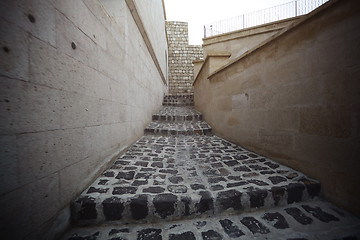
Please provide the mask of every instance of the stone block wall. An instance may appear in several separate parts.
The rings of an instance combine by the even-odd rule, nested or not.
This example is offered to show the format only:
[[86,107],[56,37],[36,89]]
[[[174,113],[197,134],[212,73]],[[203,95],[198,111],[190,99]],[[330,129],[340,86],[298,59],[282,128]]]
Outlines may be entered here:
[[[0,205],[0,230],[2,239],[53,239],[69,224],[69,204],[72,199],[87,187],[118,154],[143,135],[144,128],[151,120],[151,115],[159,110],[167,88],[161,75],[165,76],[166,62],[165,53],[167,49],[164,14],[161,0],[146,1],[147,10],[162,13],[155,16],[143,12],[142,7],[137,8],[142,21],[150,23],[141,30],[127,4],[134,0],[76,0],[37,0],[19,1],[5,0],[0,2],[0,120]],[[152,32],[147,44],[144,39],[141,31]],[[148,43],[153,44],[154,54],[150,53]],[[136,1],[137,6],[143,1]],[[116,16],[111,13],[109,9],[115,12]],[[154,59],[159,59],[156,66]]]
[[192,61],[203,57],[203,52],[201,46],[191,45],[188,44],[188,23],[184,22],[166,21],[166,29],[168,37],[169,50],[168,57],[169,71],[168,69],[169,89],[169,93],[175,95],[179,95],[193,93],[192,85],[194,78],[193,64]]
[[305,16],[264,43],[250,50],[246,55],[231,62],[224,68],[209,76],[210,61],[206,61],[194,84],[194,99],[196,109],[203,113],[205,119],[212,127],[215,133],[233,142],[274,159],[281,163],[305,173],[321,182],[325,198],[360,216],[359,198],[360,194],[359,182],[360,156],[360,63],[359,59],[360,53],[360,21],[359,2],[355,0],[342,1],[332,0],[310,14]]

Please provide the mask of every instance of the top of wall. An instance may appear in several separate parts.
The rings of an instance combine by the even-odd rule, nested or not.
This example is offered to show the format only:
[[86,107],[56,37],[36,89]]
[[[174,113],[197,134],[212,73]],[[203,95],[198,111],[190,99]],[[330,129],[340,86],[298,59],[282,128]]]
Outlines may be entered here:
[[263,47],[272,42],[283,36],[287,33],[294,30],[305,22],[309,20],[319,14],[319,13],[324,11],[334,4],[343,0],[330,0],[330,1],[324,4],[318,8],[307,14],[300,17],[296,20],[292,22],[292,23],[269,38],[257,45],[240,56],[232,60],[228,63],[223,66],[210,74],[207,79],[209,79],[232,66],[234,64],[240,61],[246,57],[252,54]]
[[227,41],[235,40],[241,38],[248,37],[254,35],[280,30],[292,23],[300,18],[302,16],[298,17],[290,18],[278,21],[265,24],[256,26],[249,28],[239,30],[226,33],[209,37],[205,38],[203,38],[203,45],[204,47],[209,45]]

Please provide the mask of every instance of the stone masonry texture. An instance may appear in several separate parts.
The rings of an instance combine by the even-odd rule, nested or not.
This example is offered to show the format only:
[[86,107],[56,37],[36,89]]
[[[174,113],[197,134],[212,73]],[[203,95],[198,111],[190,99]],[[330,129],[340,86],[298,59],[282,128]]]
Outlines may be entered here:
[[169,83],[169,93],[176,95],[180,94],[193,93],[192,85],[194,78],[192,61],[203,57],[203,52],[201,46],[191,45],[188,44],[188,23],[184,22],[166,21],[166,29],[168,37],[169,50],[168,55],[168,61],[169,69],[168,73]]
[[87,239],[107,240],[122,239],[162,240],[217,239],[284,239],[288,240],[303,239],[309,240],[322,239],[358,239],[360,220],[328,203],[320,200],[321,186],[319,182],[308,177],[303,174],[243,148],[212,134],[211,127],[207,125],[210,130],[189,133],[199,121],[204,124],[201,113],[193,109],[189,96],[164,96],[163,107],[158,113],[153,115],[153,122],[149,124],[145,130],[146,134],[117,159],[112,167],[107,170],[72,203],[72,220],[79,226],[72,229],[64,235],[64,240]]

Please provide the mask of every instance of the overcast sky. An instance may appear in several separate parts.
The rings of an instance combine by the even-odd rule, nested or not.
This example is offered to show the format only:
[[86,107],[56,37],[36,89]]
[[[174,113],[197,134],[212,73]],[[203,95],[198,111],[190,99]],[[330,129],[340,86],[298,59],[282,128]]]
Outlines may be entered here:
[[189,23],[189,44],[198,45],[202,44],[203,32],[203,25],[247,13],[293,1],[294,0],[165,0],[165,7],[168,21],[183,21]]

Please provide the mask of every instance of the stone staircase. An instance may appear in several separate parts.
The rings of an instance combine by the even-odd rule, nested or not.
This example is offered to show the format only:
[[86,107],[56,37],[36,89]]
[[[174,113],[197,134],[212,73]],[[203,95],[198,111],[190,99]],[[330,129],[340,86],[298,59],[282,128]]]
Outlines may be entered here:
[[301,173],[231,143],[213,134],[210,126],[202,120],[202,115],[193,108],[193,95],[165,96],[162,108],[159,113],[153,115],[153,121],[145,128],[145,135],[116,160],[113,166],[108,169],[71,204],[73,224],[77,225],[64,235],[64,239],[143,239],[187,239],[319,239],[358,239],[360,235],[360,221],[344,211],[318,198],[321,192],[321,187],[319,182]]

